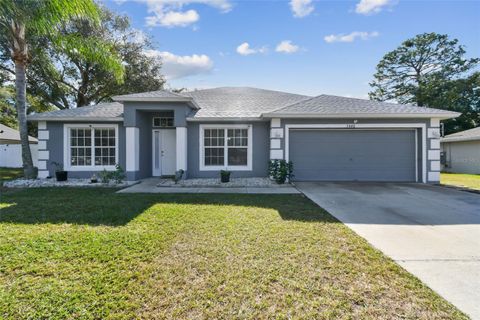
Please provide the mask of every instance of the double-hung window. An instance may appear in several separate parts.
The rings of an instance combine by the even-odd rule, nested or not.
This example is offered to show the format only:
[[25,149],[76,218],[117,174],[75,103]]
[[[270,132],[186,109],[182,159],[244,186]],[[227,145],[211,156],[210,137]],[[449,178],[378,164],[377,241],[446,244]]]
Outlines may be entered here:
[[118,162],[118,126],[106,124],[104,125],[97,124],[93,125],[78,125],[65,125],[64,129],[65,149],[65,154],[64,165],[66,169],[71,171],[113,169]]
[[252,170],[252,130],[251,125],[200,125],[200,141],[201,149],[200,170],[219,170],[223,169],[234,170]]

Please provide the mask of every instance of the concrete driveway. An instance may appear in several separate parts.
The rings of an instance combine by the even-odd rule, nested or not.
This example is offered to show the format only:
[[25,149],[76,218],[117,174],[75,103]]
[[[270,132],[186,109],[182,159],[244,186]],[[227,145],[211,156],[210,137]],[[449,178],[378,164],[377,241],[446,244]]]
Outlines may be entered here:
[[480,319],[480,195],[441,187],[418,184],[361,183],[296,182],[299,190],[376,247],[445,298],[474,319]]

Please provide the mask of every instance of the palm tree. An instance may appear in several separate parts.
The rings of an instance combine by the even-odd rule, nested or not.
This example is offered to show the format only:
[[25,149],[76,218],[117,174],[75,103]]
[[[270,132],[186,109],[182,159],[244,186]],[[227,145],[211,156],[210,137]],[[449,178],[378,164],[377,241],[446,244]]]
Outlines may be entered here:
[[29,60],[28,39],[34,37],[47,37],[51,42],[67,50],[73,50],[83,57],[101,64],[113,71],[118,78],[123,78],[123,69],[121,61],[108,45],[95,38],[85,39],[79,36],[62,34],[62,29],[73,19],[85,19],[99,24],[99,9],[93,0],[0,0],[0,31],[8,38],[10,54],[14,67],[16,94],[16,106],[18,117],[20,135],[22,146],[22,159],[25,178],[35,178],[37,173],[34,167],[28,141],[26,110],[26,71]]

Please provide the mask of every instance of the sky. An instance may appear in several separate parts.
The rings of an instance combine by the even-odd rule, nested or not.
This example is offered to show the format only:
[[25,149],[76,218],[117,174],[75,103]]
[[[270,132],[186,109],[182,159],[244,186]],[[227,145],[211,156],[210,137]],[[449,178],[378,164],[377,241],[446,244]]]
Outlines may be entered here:
[[376,65],[385,54],[399,46],[404,40],[425,32],[435,32],[455,38],[466,47],[467,57],[480,57],[480,1],[435,1],[377,0],[336,1],[288,0],[283,1],[179,0],[104,0],[104,4],[117,13],[128,15],[139,37],[147,35],[153,38],[154,49],[146,53],[163,58],[163,70],[169,88],[199,89],[223,86],[247,86],[309,95],[330,94],[352,97],[367,98]]

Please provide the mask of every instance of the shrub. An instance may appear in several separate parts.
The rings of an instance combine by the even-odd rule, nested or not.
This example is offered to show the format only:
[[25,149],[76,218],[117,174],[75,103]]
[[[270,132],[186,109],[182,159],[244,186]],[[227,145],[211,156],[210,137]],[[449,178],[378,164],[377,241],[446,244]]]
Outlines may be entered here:
[[115,167],[115,172],[114,170],[111,174],[111,178],[115,181],[116,184],[121,184],[125,178],[125,172],[122,167],[118,164],[116,164]]
[[293,164],[291,161],[281,160],[275,159],[277,160],[270,160],[268,167],[268,172],[270,177],[275,180],[278,184],[284,184],[287,179],[289,180],[294,177],[293,172]]

